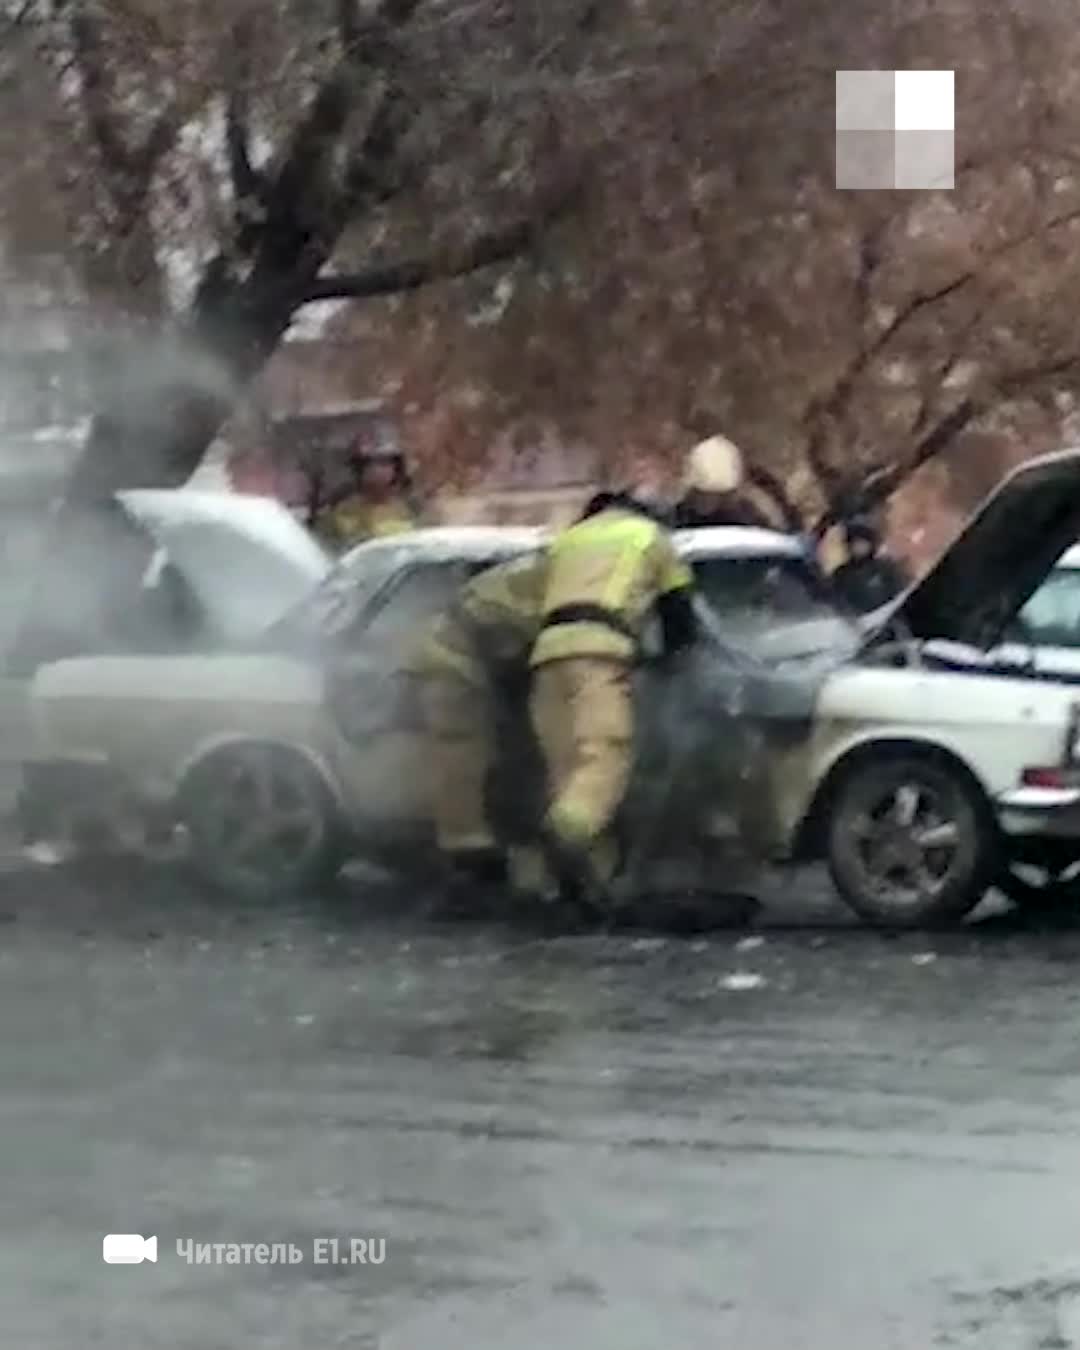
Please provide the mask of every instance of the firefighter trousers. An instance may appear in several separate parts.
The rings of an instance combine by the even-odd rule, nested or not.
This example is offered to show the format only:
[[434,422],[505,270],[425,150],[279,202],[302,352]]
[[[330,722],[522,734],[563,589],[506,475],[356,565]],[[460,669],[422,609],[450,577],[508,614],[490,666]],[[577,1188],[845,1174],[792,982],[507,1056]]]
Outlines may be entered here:
[[496,841],[488,818],[486,801],[487,783],[494,756],[494,706],[489,690],[481,683],[475,684],[449,673],[422,679],[420,697],[430,759],[431,802],[438,846],[445,852],[456,853],[494,848]]
[[[430,760],[431,803],[437,843],[442,853],[451,855],[499,847],[488,813],[487,787],[496,752],[495,737],[496,708],[493,695],[487,686],[448,674],[430,675],[421,680],[421,704]],[[541,850],[531,845],[510,845],[507,858],[511,883],[522,895],[548,899],[557,891]]]
[[587,855],[597,876],[604,881],[611,880],[618,858],[612,827],[629,783],[634,743],[634,712],[631,670],[626,663],[607,658],[581,656],[550,661],[535,668],[530,705],[534,728],[547,764],[550,803],[545,824],[560,841]]

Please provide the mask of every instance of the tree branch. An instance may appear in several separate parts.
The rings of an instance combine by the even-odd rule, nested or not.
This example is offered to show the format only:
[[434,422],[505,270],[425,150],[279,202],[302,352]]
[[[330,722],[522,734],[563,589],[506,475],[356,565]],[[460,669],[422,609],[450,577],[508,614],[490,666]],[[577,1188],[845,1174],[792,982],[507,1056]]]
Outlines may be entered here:
[[337,22],[340,41],[343,50],[348,54],[353,51],[360,37],[360,25],[357,13],[355,0],[337,0],[336,6]]
[[972,397],[964,399],[944,416],[919,439],[908,455],[888,465],[882,466],[867,475],[855,491],[843,499],[830,504],[814,526],[813,534],[820,538],[849,514],[871,511],[885,503],[909,478],[943,451],[979,416],[986,411],[985,404]]
[[1049,379],[1053,379],[1080,370],[1080,355],[1073,355],[1042,364],[1011,372],[997,378],[993,383],[993,388],[1007,400],[1020,396]]
[[238,54],[230,75],[225,101],[225,144],[233,193],[238,206],[262,203],[265,185],[262,178],[253,167],[250,152],[249,101],[248,81],[250,72],[247,54],[250,46],[252,24],[250,15],[245,15],[234,25],[232,47]]
[[865,328],[866,323],[869,318],[874,277],[881,264],[881,243],[886,227],[883,223],[862,236],[859,245],[859,265],[855,285],[856,316],[861,328]]
[[19,41],[24,35],[21,31],[31,15],[36,0],[24,0],[15,11],[5,14],[0,20],[0,59],[4,63],[0,69],[0,89],[5,90],[14,82],[20,49]]
[[97,20],[84,3],[77,3],[69,10],[69,24],[87,120],[92,139],[101,155],[104,167],[114,182],[129,178],[135,170],[134,157],[115,127],[110,100],[100,31]]
[[2,28],[4,37],[6,37],[22,26],[24,22],[28,19],[37,0],[24,0],[13,13],[4,18]]
[[812,427],[808,451],[811,464],[817,476],[824,482],[835,478],[835,473],[824,459],[824,447],[829,423],[838,418],[844,410],[859,379],[902,328],[924,310],[954,294],[973,280],[978,273],[972,269],[933,291],[917,294],[905,304],[872,342],[860,348],[825,398],[813,404],[807,415]]
[[351,158],[344,178],[343,207],[351,216],[365,207],[387,200],[399,191],[404,181],[405,169],[394,164],[396,150],[415,115],[402,88],[395,84],[388,89],[382,98],[359,148]]
[[923,385],[918,412],[911,425],[909,435],[916,438],[921,437],[929,426],[937,400],[952,374],[957,370],[965,355],[967,341],[981,326],[993,304],[989,299],[977,306],[957,332],[944,359],[937,363],[930,379]]
[[746,471],[749,483],[759,489],[777,508],[786,527],[794,533],[802,532],[804,525],[803,515],[796,506],[778,476],[762,465],[751,463]]
[[442,255],[408,259],[354,273],[318,277],[295,297],[297,306],[332,300],[369,298],[415,290],[436,281],[458,278],[494,264],[512,260],[526,251],[541,231],[569,210],[577,195],[576,189],[561,196],[533,216],[475,238],[459,250]]
[[[409,190],[411,184],[421,182],[430,168],[430,149],[425,146],[425,157],[415,154],[404,160],[398,151],[401,141],[415,121],[416,109],[399,86],[388,90],[360,145],[351,158],[344,178],[345,202],[351,214],[381,204]],[[473,142],[496,106],[492,88],[486,86],[467,96],[459,112],[451,120],[447,116],[440,129],[439,155],[442,161],[449,162],[458,146],[466,147]]]
[[[855,508],[868,511],[884,503],[914,474],[946,449],[978,418],[999,404],[1012,402],[1051,380],[1080,371],[1080,353],[1010,372],[994,380],[984,395],[968,395],[920,436],[908,455],[867,475],[858,491]],[[852,502],[830,506],[814,529],[821,534],[839,521],[844,509],[851,509]]]
[[865,498],[867,506],[879,505],[888,499],[900,485],[949,446],[985,409],[983,403],[972,396],[964,399],[924,434],[904,460],[868,477],[864,485]]
[[172,148],[183,124],[183,115],[179,103],[175,103],[160,114],[140,147],[132,154],[130,171],[134,183],[141,192],[146,190],[157,166],[161,160]]
[[952,297],[981,277],[987,265],[1001,259],[1054,230],[1080,221],[1080,209],[1074,209],[1041,223],[989,250],[970,268],[933,290],[916,294],[901,307],[873,341],[859,349],[826,396],[811,403],[805,418],[810,428],[807,446],[807,461],[827,493],[835,490],[842,476],[827,461],[825,452],[830,424],[839,419],[847,405],[859,380],[902,329],[931,307]]
[[[272,182],[267,184],[264,201],[275,206],[288,217],[290,230],[300,229],[313,236],[321,231],[335,240],[353,210],[348,191],[337,193],[333,211],[327,210],[323,167],[338,147],[366,75],[391,67],[394,37],[408,22],[423,0],[385,0],[359,28],[355,44],[343,56],[316,93],[305,116],[291,136],[287,154]],[[364,144],[387,122],[386,104],[393,101],[392,94],[381,98]],[[253,240],[242,230],[239,241],[241,253],[250,251]]]

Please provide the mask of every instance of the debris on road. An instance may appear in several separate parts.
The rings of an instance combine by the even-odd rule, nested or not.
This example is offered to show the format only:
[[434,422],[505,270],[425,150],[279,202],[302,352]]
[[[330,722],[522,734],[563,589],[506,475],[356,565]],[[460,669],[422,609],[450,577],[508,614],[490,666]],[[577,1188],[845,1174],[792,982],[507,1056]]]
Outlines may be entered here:
[[722,978],[720,982],[721,987],[730,991],[745,991],[763,987],[766,983],[765,977],[759,974],[751,972],[734,972]]
[[70,852],[58,844],[42,840],[25,847],[22,852],[27,861],[39,866],[60,866],[69,860]]

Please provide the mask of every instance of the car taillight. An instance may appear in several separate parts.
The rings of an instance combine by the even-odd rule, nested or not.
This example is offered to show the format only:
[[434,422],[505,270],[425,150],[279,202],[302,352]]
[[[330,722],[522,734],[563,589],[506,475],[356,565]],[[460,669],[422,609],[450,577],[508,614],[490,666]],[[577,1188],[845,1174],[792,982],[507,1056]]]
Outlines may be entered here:
[[1059,767],[1027,767],[1022,770],[1021,781],[1024,786],[1048,788],[1065,788],[1070,786],[1067,775],[1065,770]]

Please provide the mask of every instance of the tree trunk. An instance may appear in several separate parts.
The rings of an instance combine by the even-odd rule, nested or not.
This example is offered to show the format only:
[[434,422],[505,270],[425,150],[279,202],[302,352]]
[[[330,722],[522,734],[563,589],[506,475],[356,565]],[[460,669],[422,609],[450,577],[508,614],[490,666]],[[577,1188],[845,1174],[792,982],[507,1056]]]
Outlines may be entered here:
[[185,332],[147,333],[112,360],[113,370],[101,395],[100,411],[93,418],[87,442],[66,485],[65,500],[69,506],[98,504],[122,488],[180,486],[196,471],[210,443],[231,414],[241,393],[268,361],[291,321],[293,304],[283,296],[269,303],[253,302],[249,287],[208,282],[197,297]]
[[234,408],[238,394],[262,368],[284,334],[294,311],[290,293],[275,287],[273,303],[252,304],[250,288],[211,280],[200,289],[184,337],[169,335],[150,323],[132,333],[123,353],[113,352],[110,375],[99,394],[101,411],[92,419],[90,434],[67,484],[58,512],[50,523],[46,558],[7,664],[12,673],[29,674],[42,662],[91,651],[123,649],[127,615],[138,607],[140,580],[151,554],[114,503],[114,494],[124,488],[181,486],[196,469],[213,439]]

